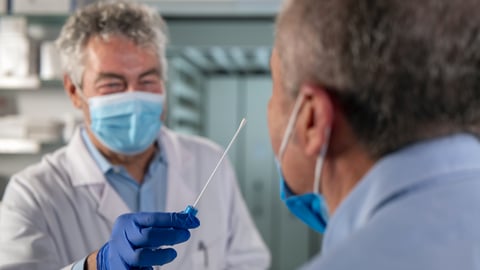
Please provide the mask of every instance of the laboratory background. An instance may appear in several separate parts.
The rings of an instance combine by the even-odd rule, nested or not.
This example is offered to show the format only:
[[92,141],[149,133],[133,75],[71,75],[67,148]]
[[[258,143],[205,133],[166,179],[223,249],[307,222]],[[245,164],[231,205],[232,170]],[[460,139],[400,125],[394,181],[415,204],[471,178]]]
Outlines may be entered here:
[[[248,123],[231,149],[229,157],[235,167],[241,189],[252,216],[272,254],[272,269],[279,270],[295,269],[320,250],[321,237],[291,215],[279,198],[279,183],[268,135],[266,110],[272,87],[269,66],[275,15],[281,4],[281,0],[137,0],[156,8],[165,19],[169,28],[170,42],[167,52],[169,63],[169,76],[167,84],[167,100],[168,112],[165,124],[170,128],[179,132],[204,136],[225,147],[244,116]],[[64,145],[82,120],[80,112],[74,109],[63,89],[59,58],[53,42],[66,18],[75,8],[96,1],[87,0],[0,0],[0,199],[11,175],[40,160],[42,156]]]

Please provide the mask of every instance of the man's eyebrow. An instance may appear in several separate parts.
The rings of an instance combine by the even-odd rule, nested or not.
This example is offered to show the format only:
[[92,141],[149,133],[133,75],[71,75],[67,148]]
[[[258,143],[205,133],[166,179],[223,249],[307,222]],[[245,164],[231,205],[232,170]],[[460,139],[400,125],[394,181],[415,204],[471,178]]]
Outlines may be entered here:
[[159,75],[160,77],[161,73],[160,70],[157,68],[153,68],[151,69],[146,71],[142,73],[141,73],[139,77],[141,78],[149,75]]
[[103,79],[117,79],[124,80],[124,76],[123,76],[119,74],[108,72],[103,72],[99,74],[95,80],[95,84],[96,83]]

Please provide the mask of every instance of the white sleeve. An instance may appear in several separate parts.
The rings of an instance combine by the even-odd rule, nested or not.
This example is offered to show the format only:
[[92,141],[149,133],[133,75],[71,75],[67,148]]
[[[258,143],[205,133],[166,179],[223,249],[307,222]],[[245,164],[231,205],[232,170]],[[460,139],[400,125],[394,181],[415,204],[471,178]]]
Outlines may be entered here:
[[27,188],[17,179],[12,178],[5,193],[1,207],[0,216],[0,270],[43,269],[59,269],[64,265],[59,265],[58,259],[55,255],[55,247],[52,239],[49,235],[45,220],[40,211],[35,198],[29,189]]

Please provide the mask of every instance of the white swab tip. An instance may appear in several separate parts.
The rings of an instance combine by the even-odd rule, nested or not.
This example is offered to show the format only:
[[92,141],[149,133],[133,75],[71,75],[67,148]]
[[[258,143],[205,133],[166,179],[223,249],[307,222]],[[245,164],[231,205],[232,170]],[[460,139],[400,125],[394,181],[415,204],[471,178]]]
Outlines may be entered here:
[[242,118],[242,120],[240,124],[240,127],[242,127],[246,125],[247,120],[244,118]]

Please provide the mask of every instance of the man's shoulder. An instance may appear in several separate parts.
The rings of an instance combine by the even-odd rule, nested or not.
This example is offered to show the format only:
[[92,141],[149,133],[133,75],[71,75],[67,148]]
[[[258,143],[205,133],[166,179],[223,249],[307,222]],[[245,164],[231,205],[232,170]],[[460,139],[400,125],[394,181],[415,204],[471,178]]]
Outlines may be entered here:
[[[480,250],[480,233],[478,229],[480,225],[480,220],[477,216],[478,208],[480,201],[479,193],[480,185],[475,176],[469,178],[460,178],[454,181],[433,185],[399,196],[384,206],[373,215],[366,224],[327,250],[324,255],[316,257],[305,269],[379,269],[423,269],[472,269],[472,263],[480,258],[473,250]],[[327,231],[327,237],[336,229]]]
[[71,194],[73,189],[67,171],[68,163],[65,159],[65,147],[44,156],[41,161],[28,167],[13,175],[9,181],[2,199],[2,203],[7,207],[30,219],[39,218],[41,209],[53,208],[62,206],[67,194]]
[[66,156],[66,147],[63,147],[53,152],[46,154],[39,162],[29,166],[15,174],[11,177],[10,181],[12,185],[20,185],[24,187],[29,187],[39,189],[42,187],[49,187],[56,184],[61,180],[65,180],[66,170],[69,166]]

